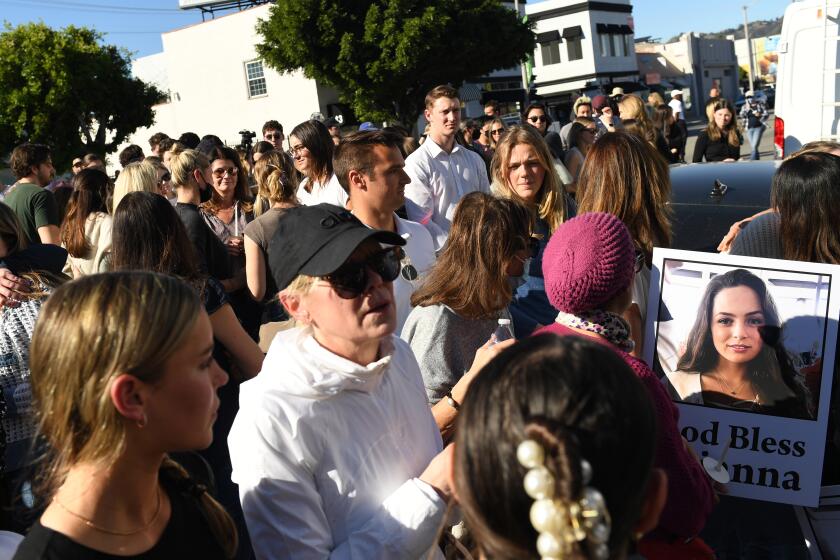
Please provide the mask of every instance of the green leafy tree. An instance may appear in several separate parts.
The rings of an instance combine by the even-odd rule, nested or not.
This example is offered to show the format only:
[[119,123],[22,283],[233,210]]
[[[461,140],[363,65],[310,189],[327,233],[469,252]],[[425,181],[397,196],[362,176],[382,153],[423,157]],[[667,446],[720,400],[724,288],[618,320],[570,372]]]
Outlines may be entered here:
[[307,77],[336,88],[359,117],[372,120],[389,120],[395,117],[402,122],[412,122],[422,109],[424,96],[434,86],[446,83],[457,85],[497,70],[517,65],[535,50],[535,37],[529,26],[498,0],[374,0],[367,2],[352,0],[278,0],[271,8],[269,18],[260,22],[256,28],[264,41],[256,48],[268,65],[283,73],[302,69]]
[[102,35],[93,30],[71,26],[61,30],[54,30],[41,23],[31,23],[12,28],[8,23],[0,36],[0,152],[7,152],[17,143],[26,140],[48,144],[53,148],[53,160],[59,170],[66,168],[73,157],[89,152],[105,155],[112,152],[137,128],[151,125],[154,120],[152,106],[165,97],[157,88],[131,76],[129,53],[114,46],[101,44]]

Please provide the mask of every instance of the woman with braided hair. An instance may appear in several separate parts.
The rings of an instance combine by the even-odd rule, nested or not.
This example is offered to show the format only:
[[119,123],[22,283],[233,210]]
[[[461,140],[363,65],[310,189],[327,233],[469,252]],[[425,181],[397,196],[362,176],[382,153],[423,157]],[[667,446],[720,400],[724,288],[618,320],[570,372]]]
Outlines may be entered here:
[[213,328],[194,290],[178,279],[149,272],[118,272],[87,276],[58,288],[43,307],[33,337],[30,359],[33,391],[41,433],[50,448],[42,489],[49,504],[18,549],[15,559],[162,558],[233,558],[237,547],[236,528],[227,513],[202,487],[193,483],[179,465],[167,457],[169,452],[200,449],[210,446],[218,402],[216,390],[227,382],[227,374],[213,361]]
[[620,559],[632,554],[633,542],[656,526],[667,493],[664,473],[653,467],[656,428],[654,412],[644,387],[620,357],[602,345],[580,338],[543,335],[526,339],[504,351],[485,366],[469,388],[458,419],[453,470],[455,491],[469,532],[477,548],[469,553],[473,558],[553,558]]

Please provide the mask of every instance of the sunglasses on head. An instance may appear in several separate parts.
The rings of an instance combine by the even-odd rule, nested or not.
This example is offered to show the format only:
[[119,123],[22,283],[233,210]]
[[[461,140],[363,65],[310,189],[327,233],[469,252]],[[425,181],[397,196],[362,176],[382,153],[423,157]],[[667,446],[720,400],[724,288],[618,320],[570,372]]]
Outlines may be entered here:
[[634,261],[635,269],[634,267],[635,273],[639,273],[642,269],[646,262],[644,253],[641,250],[637,249],[635,251],[635,263]]
[[360,296],[365,292],[369,282],[369,271],[371,270],[380,276],[384,282],[391,282],[396,279],[400,272],[401,265],[399,254],[391,247],[373,254],[363,261],[345,263],[334,272],[323,277],[332,285],[338,296],[344,299],[353,299]]

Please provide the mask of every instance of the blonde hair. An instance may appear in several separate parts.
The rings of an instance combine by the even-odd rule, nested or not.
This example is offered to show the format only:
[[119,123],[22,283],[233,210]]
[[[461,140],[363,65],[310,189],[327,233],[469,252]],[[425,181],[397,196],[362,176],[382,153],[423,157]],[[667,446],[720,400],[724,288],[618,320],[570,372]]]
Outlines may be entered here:
[[[49,463],[43,474],[42,486],[48,499],[63,482],[68,471],[79,462],[94,462],[111,465],[124,453],[126,445],[125,420],[112,404],[109,391],[112,380],[127,372],[150,384],[160,380],[166,362],[185,341],[202,307],[196,293],[188,286],[177,279],[156,273],[134,271],[107,273],[84,277],[59,287],[43,306],[33,335],[30,356],[32,387],[39,423],[39,431],[50,446]],[[200,504],[219,543],[231,556],[236,548],[236,530],[232,521],[217,502],[204,492]],[[167,459],[160,467],[175,477],[186,474]]]
[[288,286],[281,290],[282,293],[286,295],[301,296],[306,295],[314,285],[317,278],[312,276],[300,274],[301,275],[296,276]]
[[[625,131],[635,133],[656,147],[656,131],[648,115],[643,102],[640,97],[633,95],[624,95],[618,104],[620,115],[624,125]],[[624,120],[632,120],[635,122],[625,124]]]
[[648,96],[647,102],[649,106],[656,107],[666,104],[661,94],[653,90]]
[[187,149],[183,144],[177,143],[169,150],[170,156],[169,165],[172,183],[173,187],[190,185],[193,180],[193,171],[198,170],[203,170],[209,166],[210,162],[204,154],[192,149]]
[[254,165],[254,177],[256,181],[258,190],[254,207],[255,215],[259,216],[275,204],[285,203],[297,205],[298,203],[296,196],[297,186],[296,175],[293,169],[289,169],[286,157],[281,152],[271,151],[262,156]]
[[566,220],[566,207],[562,184],[555,170],[550,152],[543,138],[534,127],[515,125],[509,129],[497,146],[491,165],[491,176],[493,184],[493,192],[498,196],[523,202],[525,201],[516,193],[509,180],[509,164],[512,150],[518,145],[522,144],[531,146],[545,172],[544,178],[535,202],[537,216],[548,223],[550,233]]
[[140,191],[157,193],[157,170],[153,164],[145,161],[128,164],[123,168],[115,182],[111,206],[111,215],[115,211],[123,197],[128,193]]

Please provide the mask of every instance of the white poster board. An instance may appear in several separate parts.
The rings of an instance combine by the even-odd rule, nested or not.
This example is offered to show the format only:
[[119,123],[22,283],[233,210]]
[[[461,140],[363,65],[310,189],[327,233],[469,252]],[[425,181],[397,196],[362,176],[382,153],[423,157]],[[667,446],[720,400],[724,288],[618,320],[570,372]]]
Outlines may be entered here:
[[840,306],[840,266],[656,248],[654,252],[648,303],[644,356],[663,375],[662,380],[680,410],[679,429],[701,458],[721,459],[723,454],[729,495],[806,506],[818,506]]

